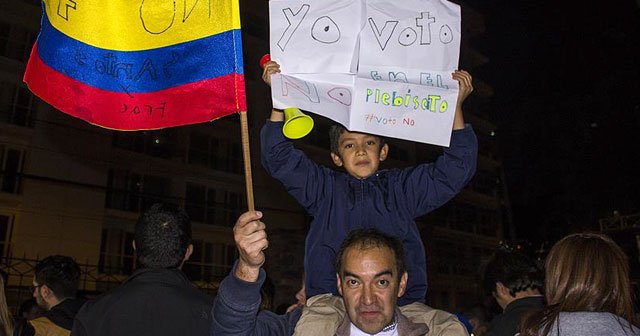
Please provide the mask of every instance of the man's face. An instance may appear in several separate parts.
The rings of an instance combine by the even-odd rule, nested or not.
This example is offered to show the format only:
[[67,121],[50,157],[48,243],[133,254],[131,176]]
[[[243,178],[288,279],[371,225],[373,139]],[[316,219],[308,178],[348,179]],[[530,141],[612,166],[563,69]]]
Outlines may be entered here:
[[346,309],[352,323],[365,333],[374,334],[379,332],[393,321],[397,298],[403,295],[406,287],[408,273],[404,272],[399,282],[394,254],[388,247],[375,247],[362,249],[357,245],[346,250],[343,259],[343,263],[342,276],[337,275],[338,289],[343,297]]
[[388,149],[387,145],[380,147],[380,138],[372,135],[362,133],[345,131],[340,136],[338,143],[339,155],[335,153],[331,153],[332,161],[338,166],[344,166],[346,171],[351,175],[359,179],[364,179],[374,174],[378,169],[380,161],[384,161],[387,155]]
[[33,291],[32,295],[36,301],[37,305],[45,310],[49,310],[48,304],[47,303],[44,299],[42,295],[42,285],[38,284],[34,278],[32,282]]

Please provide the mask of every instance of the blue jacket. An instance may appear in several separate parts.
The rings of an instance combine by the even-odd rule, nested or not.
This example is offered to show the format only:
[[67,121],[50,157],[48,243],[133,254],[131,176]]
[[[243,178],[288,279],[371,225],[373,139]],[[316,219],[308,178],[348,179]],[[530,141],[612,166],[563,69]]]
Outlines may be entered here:
[[406,293],[398,302],[400,306],[414,302],[424,302],[427,286],[426,258],[423,244],[414,219],[439,207],[455,196],[471,179],[475,173],[477,158],[477,139],[470,125],[461,130],[453,131],[449,148],[433,163],[402,169],[382,170],[362,181],[348,174],[318,165],[297,149],[282,134],[283,123],[267,121],[261,132],[261,152],[263,165],[270,174],[284,185],[289,193],[302,205],[313,219],[306,239],[304,264],[306,293],[308,297],[325,293],[337,294],[334,264],[336,254],[343,240],[351,229],[374,227],[390,235],[398,237],[403,243],[405,250],[406,269],[409,275]]
[[230,273],[220,284],[217,295],[213,303],[212,314],[211,335],[262,335],[287,336],[292,335],[303,310],[299,308],[284,315],[278,315],[266,310],[259,312],[261,300],[260,289],[266,278],[265,270],[260,269],[258,280],[254,282],[247,282],[239,279],[234,275],[237,262]]

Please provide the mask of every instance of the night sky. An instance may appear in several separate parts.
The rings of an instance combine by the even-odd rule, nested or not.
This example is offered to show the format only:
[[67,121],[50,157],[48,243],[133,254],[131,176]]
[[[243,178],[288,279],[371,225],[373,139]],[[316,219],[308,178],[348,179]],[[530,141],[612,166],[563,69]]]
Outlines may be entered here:
[[568,233],[586,229],[597,230],[599,218],[611,216],[614,209],[625,215],[640,212],[640,0],[618,0],[603,2],[565,2],[492,0],[471,2],[486,15],[486,35],[470,43],[490,57],[490,63],[475,71],[495,88],[495,95],[492,108],[486,112],[498,126],[497,134],[501,157],[504,163],[509,196],[512,202],[513,220],[518,238],[536,245],[545,240],[554,241]]

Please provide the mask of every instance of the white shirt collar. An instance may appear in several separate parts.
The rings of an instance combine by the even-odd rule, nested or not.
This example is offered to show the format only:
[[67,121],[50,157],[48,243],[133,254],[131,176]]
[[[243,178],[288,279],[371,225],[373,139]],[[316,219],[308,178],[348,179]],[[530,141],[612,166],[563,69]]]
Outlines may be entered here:
[[374,335],[368,334],[362,331],[358,328],[352,323],[350,323],[350,336],[398,336],[397,325],[397,318],[394,317],[394,319],[393,323],[386,327],[381,331],[378,333]]

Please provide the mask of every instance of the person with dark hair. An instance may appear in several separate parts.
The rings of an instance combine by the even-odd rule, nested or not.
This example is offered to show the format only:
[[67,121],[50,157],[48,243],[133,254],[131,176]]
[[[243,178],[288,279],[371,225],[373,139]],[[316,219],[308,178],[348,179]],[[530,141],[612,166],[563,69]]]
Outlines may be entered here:
[[522,317],[527,312],[544,305],[544,298],[542,294],[543,286],[543,277],[542,272],[533,260],[522,253],[514,250],[500,249],[493,256],[487,264],[485,268],[483,280],[485,290],[492,294],[499,306],[503,309],[503,313],[494,317],[489,328],[488,336],[512,336],[517,335]]
[[[397,302],[406,289],[408,278],[403,246],[399,239],[385,234],[374,228],[352,230],[340,246],[335,259],[337,288],[342,298],[327,294],[339,302],[343,318],[336,329],[331,328],[332,320],[316,319],[314,325],[316,334],[343,336],[375,335],[418,336],[422,335],[459,336],[468,335],[465,328],[453,315],[432,308],[422,317],[412,319],[399,309]],[[269,311],[260,311],[260,289],[267,275],[261,267],[265,261],[264,250],[269,246],[261,212],[247,212],[240,216],[234,228],[234,238],[239,251],[239,257],[230,274],[221,282],[212,312],[213,319],[212,335],[260,335],[291,336],[296,331],[302,312],[301,307],[283,315],[277,315]]]
[[80,277],[80,268],[73,258],[60,255],[53,255],[45,258],[36,264],[33,282],[33,296],[38,306],[45,311],[42,315],[34,319],[21,321],[20,325],[16,326],[14,334],[18,336],[47,335],[69,335],[72,328],[74,317],[86,300],[77,296]]
[[552,247],[545,261],[545,294],[548,305],[527,317],[523,323],[521,336],[623,336],[640,335],[639,322],[634,314],[630,280],[628,258],[621,248],[608,236],[597,233],[578,233],[564,237]]
[[[308,158],[303,151],[297,149],[283,136],[284,116],[282,111],[275,109],[261,131],[261,155],[262,163],[268,173],[281,182],[313,219],[306,237],[304,261],[306,298],[309,309],[304,310],[302,321],[331,318],[338,324],[343,316],[329,315],[329,310],[320,316],[313,315],[312,303],[318,308],[324,309],[326,300],[312,299],[316,296],[326,294],[338,295],[335,279],[335,269],[332,263],[337,249],[349,230],[370,227],[374,227],[402,238],[405,250],[409,277],[407,291],[398,301],[399,305],[410,310],[424,306],[427,288],[427,266],[425,250],[415,219],[430,212],[446,203],[465,187],[475,173],[477,161],[477,139],[471,125],[465,123],[462,108],[463,103],[473,90],[471,74],[463,70],[457,70],[450,76],[459,82],[459,91],[456,108],[454,113],[450,145],[435,162],[421,164],[403,169],[380,170],[379,166],[388,156],[389,148],[384,139],[377,135],[350,131],[341,126],[333,127],[330,131],[331,149],[330,155],[335,167],[344,168],[344,172],[319,165]],[[269,85],[272,74],[279,72],[279,65],[272,60],[264,64],[263,80]],[[302,335],[317,335],[311,326]]]
[[162,204],[154,204],[141,216],[136,224],[133,245],[136,257],[137,268],[124,283],[94,301],[89,301],[77,315],[73,329],[73,336],[103,336],[152,335],[156,336],[183,335],[209,335],[210,320],[209,315],[213,299],[197,289],[181,270],[182,265],[188,260],[193,251],[191,225],[189,217],[184,210]]

